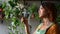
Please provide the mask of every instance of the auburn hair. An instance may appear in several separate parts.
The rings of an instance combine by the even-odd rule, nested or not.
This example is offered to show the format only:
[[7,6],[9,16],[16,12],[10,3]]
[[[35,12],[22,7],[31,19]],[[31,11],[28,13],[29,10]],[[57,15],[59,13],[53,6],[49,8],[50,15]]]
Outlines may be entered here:
[[50,2],[43,2],[41,3],[42,7],[47,11],[45,11],[46,17],[48,17],[50,21],[56,22],[57,12],[57,10],[55,4]]

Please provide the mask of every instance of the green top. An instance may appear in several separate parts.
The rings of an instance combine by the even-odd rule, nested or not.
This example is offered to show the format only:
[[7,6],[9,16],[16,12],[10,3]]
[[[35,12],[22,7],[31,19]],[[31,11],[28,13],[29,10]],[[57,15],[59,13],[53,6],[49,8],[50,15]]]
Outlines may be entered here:
[[[45,34],[47,32],[45,31],[53,24],[51,23],[47,28],[47,29],[43,30],[38,29],[36,32],[36,34]],[[40,28],[43,24],[42,22],[40,25]]]
[[38,34],[45,34],[46,30],[39,30],[35,33]]

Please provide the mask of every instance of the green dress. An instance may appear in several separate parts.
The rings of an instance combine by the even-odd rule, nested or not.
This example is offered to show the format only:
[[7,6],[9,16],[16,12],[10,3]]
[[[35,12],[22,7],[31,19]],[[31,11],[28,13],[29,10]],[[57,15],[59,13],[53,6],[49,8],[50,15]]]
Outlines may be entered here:
[[[47,28],[47,29],[43,30],[38,29],[36,32],[36,34],[45,34],[47,32],[45,31],[53,24],[51,23]],[[41,27],[43,23],[41,23],[40,26]]]

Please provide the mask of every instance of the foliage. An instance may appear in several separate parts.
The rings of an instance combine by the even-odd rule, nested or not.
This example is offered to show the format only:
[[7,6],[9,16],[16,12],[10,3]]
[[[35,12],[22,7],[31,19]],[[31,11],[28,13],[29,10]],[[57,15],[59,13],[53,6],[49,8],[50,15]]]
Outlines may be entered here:
[[36,4],[33,3],[29,8],[28,6],[28,10],[32,16],[33,13],[35,15],[35,19],[38,20],[40,20],[38,14],[38,6],[37,8]]
[[56,21],[59,22],[60,22],[60,11],[59,13],[60,9],[60,4],[56,4],[57,12],[57,16]]
[[[20,4],[20,3],[18,3],[18,1],[15,0],[10,0],[10,1],[8,1],[8,3],[5,2],[2,4],[3,12],[5,14],[5,17],[4,18],[6,21],[9,22],[9,20],[11,20],[11,24],[10,24],[8,29],[10,30],[9,34],[18,34],[20,30],[20,27],[24,28],[24,24],[23,23],[21,23],[21,21],[20,21],[21,12],[23,11],[20,8],[18,4]],[[18,7],[15,6],[18,6]],[[19,8],[18,7],[19,7]],[[19,27],[19,28],[18,28]]]

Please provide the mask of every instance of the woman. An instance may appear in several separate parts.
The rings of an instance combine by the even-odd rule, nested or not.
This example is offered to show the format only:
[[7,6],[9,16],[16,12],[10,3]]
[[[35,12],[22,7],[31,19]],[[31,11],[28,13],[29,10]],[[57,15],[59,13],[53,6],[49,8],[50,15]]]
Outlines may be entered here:
[[[60,31],[58,25],[56,21],[57,13],[57,9],[56,9],[54,4],[50,2],[43,2],[43,4],[42,2],[38,12],[39,13],[39,17],[42,19],[42,23],[38,26],[36,30],[33,34],[60,34],[59,31]],[[27,25],[26,21],[27,22],[24,18],[25,23],[24,21],[25,25]],[[28,26],[27,29],[28,30],[27,33],[30,34],[28,33],[29,31]]]
[[60,34],[59,32],[59,28],[57,22],[56,21],[57,13],[57,9],[56,9],[54,4],[50,2],[43,2],[43,4],[42,2],[38,12],[39,14],[40,19],[41,18],[43,22],[39,25],[34,33],[35,34]]

